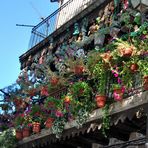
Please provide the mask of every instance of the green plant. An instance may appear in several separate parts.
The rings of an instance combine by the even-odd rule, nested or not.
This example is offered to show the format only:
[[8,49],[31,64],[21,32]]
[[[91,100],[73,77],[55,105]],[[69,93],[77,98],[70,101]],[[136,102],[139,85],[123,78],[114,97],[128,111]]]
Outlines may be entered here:
[[116,89],[121,89],[121,84],[112,84],[112,88],[113,90]]
[[32,119],[32,122],[37,122],[42,123],[43,119],[44,119],[44,115],[42,110],[40,106],[38,104],[34,104],[34,106],[33,104],[31,110],[30,115]]
[[148,58],[147,57],[144,59],[142,59],[138,61],[138,63],[141,75],[143,76],[147,76],[148,74],[148,61],[147,63]]
[[5,131],[1,134],[0,135],[0,147],[3,148],[15,148],[16,146],[16,141],[17,143],[15,136],[15,130],[13,129],[9,129]]
[[89,83],[87,83],[83,81],[80,81],[75,83],[71,86],[70,91],[74,99],[75,98],[76,99],[80,97],[84,97],[87,101],[88,98],[90,98],[90,90],[91,90],[88,84]]
[[56,118],[53,124],[52,129],[52,133],[56,135],[56,138],[60,138],[64,129],[64,127],[66,123],[66,119],[62,117],[60,118]]
[[93,70],[94,78],[95,78],[94,81],[95,79],[95,84],[97,89],[97,93],[102,94],[100,95],[104,95],[105,94],[106,84],[107,70],[103,67],[105,67],[105,65],[101,59],[95,66]]
[[49,97],[45,100],[44,105],[44,106],[47,110],[51,110],[62,109],[63,107],[63,100],[62,99],[58,99],[53,97]]
[[89,117],[89,111],[84,107],[85,108],[80,108],[80,110],[79,110],[76,118],[77,128],[81,128],[84,123],[86,122]]
[[102,108],[103,115],[102,122],[102,129],[101,127],[102,131],[102,134],[106,137],[107,137],[106,130],[108,130],[110,127],[110,121],[109,110],[109,106],[107,103],[104,108]]
[[18,129],[22,129],[22,125],[24,121],[24,115],[22,114],[18,114],[20,115],[17,115],[14,121],[15,128]]

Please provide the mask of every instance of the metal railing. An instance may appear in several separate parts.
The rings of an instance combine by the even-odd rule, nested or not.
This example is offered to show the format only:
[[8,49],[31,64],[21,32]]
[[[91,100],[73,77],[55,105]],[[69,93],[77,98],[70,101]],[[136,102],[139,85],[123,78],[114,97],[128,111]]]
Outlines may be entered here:
[[54,12],[46,18],[32,29],[31,34],[29,45],[29,49],[36,45],[47,37],[60,27],[71,19],[82,11],[95,1],[96,0],[69,0],[69,1],[65,3],[59,8]]

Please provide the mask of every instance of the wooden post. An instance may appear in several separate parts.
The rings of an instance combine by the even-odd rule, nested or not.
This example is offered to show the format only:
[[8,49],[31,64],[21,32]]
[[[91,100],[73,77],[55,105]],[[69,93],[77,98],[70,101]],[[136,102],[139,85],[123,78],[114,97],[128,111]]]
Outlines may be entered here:
[[146,139],[145,148],[148,148],[148,112],[147,110],[147,115],[146,128]]

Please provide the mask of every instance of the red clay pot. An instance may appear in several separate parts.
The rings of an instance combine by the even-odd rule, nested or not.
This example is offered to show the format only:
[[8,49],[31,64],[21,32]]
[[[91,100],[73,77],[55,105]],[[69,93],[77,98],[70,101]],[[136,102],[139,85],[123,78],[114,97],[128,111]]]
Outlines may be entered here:
[[139,67],[136,63],[134,63],[130,65],[130,69],[132,73],[138,72],[137,71]]
[[121,101],[123,98],[123,94],[122,89],[118,88],[120,89],[114,89],[113,96],[114,96],[114,100],[117,101]]
[[30,129],[26,127],[26,128],[23,129],[23,138],[31,136],[30,135]]
[[48,118],[45,123],[45,127],[47,128],[51,128],[53,124],[54,119],[52,118]]
[[39,133],[41,129],[40,127],[40,123],[36,122],[32,124],[34,125],[33,126],[32,131],[35,133]]
[[22,130],[16,130],[16,139],[18,140],[22,140],[23,138],[23,134]]
[[120,50],[120,53],[125,57],[130,57],[132,55],[133,49],[131,48],[124,48]]
[[96,102],[98,107],[101,108],[105,106],[106,100],[106,96],[101,95],[97,95],[95,96]]

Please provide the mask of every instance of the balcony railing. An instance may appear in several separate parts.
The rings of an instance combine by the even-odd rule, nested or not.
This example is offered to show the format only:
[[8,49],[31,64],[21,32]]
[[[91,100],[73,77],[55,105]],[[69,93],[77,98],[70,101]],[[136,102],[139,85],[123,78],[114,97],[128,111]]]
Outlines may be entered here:
[[31,48],[43,40],[50,35],[56,30],[71,19],[82,11],[95,1],[97,0],[69,0],[69,1],[65,3],[59,8],[54,12],[46,18],[32,29],[31,34],[31,36],[29,44],[29,49]]

